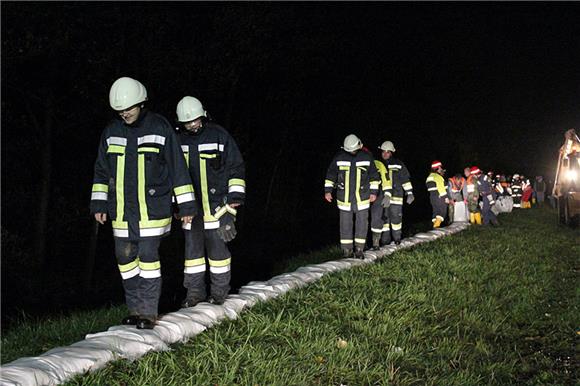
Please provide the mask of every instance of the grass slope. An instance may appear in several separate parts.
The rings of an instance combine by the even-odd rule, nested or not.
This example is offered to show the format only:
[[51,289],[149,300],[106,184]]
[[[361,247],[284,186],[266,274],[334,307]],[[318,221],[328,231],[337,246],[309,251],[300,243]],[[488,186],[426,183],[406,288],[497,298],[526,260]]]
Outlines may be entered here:
[[578,354],[575,350],[579,309],[578,271],[580,267],[580,233],[556,226],[554,211],[532,209],[501,216],[502,226],[498,228],[473,227],[462,233],[408,250],[398,252],[375,264],[329,275],[305,288],[293,291],[270,302],[259,304],[243,313],[238,320],[225,322],[191,339],[187,344],[175,345],[172,352],[152,353],[135,362],[117,361],[100,371],[75,378],[68,384],[177,385],[289,385],[392,385],[576,384],[579,367]]

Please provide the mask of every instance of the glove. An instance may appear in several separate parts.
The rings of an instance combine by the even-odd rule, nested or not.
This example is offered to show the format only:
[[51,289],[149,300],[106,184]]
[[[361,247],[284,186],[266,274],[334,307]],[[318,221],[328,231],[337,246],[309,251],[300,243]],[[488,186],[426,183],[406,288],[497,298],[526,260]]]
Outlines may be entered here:
[[218,235],[225,243],[232,241],[235,237],[237,233],[235,226],[235,216],[230,213],[226,213],[219,219],[220,223],[220,227],[216,230]]
[[409,194],[408,196],[407,194],[407,201],[406,201],[409,205],[413,203],[415,199],[414,200],[414,196],[413,194]]
[[388,208],[390,205],[390,196],[385,194],[381,202],[381,206],[384,208]]

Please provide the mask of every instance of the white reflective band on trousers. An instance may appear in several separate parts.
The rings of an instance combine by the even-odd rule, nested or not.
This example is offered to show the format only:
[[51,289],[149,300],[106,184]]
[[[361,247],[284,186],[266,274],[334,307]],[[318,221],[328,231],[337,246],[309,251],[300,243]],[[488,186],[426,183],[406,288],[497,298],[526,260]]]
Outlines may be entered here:
[[17,385],[28,386],[60,384],[77,375],[103,368],[108,362],[123,358],[134,360],[151,351],[169,351],[169,345],[179,342],[183,342],[226,319],[236,319],[241,312],[261,301],[265,301],[320,279],[323,275],[357,266],[370,264],[401,249],[408,248],[421,243],[427,242],[465,230],[469,223],[454,223],[446,227],[418,234],[402,240],[401,244],[386,246],[377,251],[365,251],[363,260],[349,258],[301,267],[294,272],[278,275],[265,282],[253,281],[240,288],[239,294],[229,295],[222,306],[203,302],[191,308],[185,308],[162,316],[153,330],[139,330],[134,326],[113,326],[107,331],[87,335],[86,339],[65,347],[55,348],[39,356],[21,358],[0,367],[0,385]]

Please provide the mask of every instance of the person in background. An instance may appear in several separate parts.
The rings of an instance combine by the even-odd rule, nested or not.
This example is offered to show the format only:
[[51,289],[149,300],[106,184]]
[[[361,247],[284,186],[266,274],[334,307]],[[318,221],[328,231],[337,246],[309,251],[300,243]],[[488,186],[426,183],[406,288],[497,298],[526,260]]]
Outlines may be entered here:
[[492,210],[493,205],[495,204],[496,194],[493,188],[493,173],[483,176],[478,169],[479,173],[475,175],[477,176],[479,184],[479,193],[482,200],[482,207],[483,225],[487,225],[491,224],[495,226],[499,226],[499,223],[495,214]]
[[447,212],[447,206],[450,202],[447,195],[446,186],[444,178],[445,171],[442,167],[442,163],[436,160],[431,163],[431,172],[426,180],[426,187],[430,194],[430,200],[432,208],[432,220],[434,229],[439,228],[442,223],[445,219]]
[[245,202],[245,167],[243,158],[235,141],[225,129],[207,118],[207,113],[198,99],[187,95],[179,101],[176,109],[177,117],[183,128],[179,135],[181,146],[198,198],[201,203],[203,215],[193,219],[192,223],[184,226],[185,238],[184,287],[188,289],[182,307],[192,307],[206,299],[206,266],[209,266],[210,295],[207,301],[214,304],[223,304],[230,290],[231,270],[231,254],[226,244],[236,238],[235,222],[238,208]]
[[543,178],[543,176],[536,176],[535,179],[534,186],[533,188],[536,194],[537,202],[538,206],[539,206],[543,205],[545,200],[546,184]]
[[340,245],[345,257],[353,256],[359,259],[364,259],[364,250],[368,229],[369,205],[376,200],[379,187],[379,176],[372,156],[369,152],[362,150],[363,145],[360,139],[353,133],[345,137],[342,148],[334,157],[327,170],[325,182],[325,200],[330,203],[334,198],[332,193],[336,192],[336,200],[340,215]]
[[449,197],[449,223],[452,223],[454,221],[455,203],[458,202],[462,202],[464,199],[463,192],[465,185],[466,181],[464,177],[462,177],[460,173],[458,173],[449,179],[447,188]]
[[481,173],[480,169],[476,166],[470,167],[470,175],[467,179],[466,183],[467,189],[467,198],[468,208],[470,215],[470,224],[476,224],[481,225],[482,223],[481,210],[479,204],[479,181],[477,176]]
[[512,178],[511,185],[512,194],[513,202],[513,207],[516,208],[521,208],[521,202],[523,189],[522,188],[522,182],[518,173],[515,173]]
[[172,219],[172,196],[174,195],[179,206],[180,218],[184,224],[189,224],[198,212],[192,184],[174,129],[165,118],[146,109],[147,92],[143,84],[133,78],[123,77],[114,82],[109,93],[110,106],[119,115],[103,131],[95,164],[90,210],[98,223],[103,224],[109,216],[112,222],[116,258],[122,279],[129,315],[122,320],[122,324],[135,326],[139,329],[153,329],[158,315],[158,306],[162,286],[161,267],[158,250],[161,238],[170,232]]

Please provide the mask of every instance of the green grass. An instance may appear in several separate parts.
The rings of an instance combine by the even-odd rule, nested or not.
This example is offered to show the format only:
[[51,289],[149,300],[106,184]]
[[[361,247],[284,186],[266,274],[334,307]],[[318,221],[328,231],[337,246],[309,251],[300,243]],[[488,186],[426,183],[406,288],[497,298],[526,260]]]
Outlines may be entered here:
[[127,310],[125,306],[112,306],[105,309],[77,312],[67,316],[58,316],[40,319],[33,319],[23,314],[18,322],[14,322],[12,328],[2,335],[2,351],[1,356],[2,364],[15,360],[21,357],[39,355],[55,347],[68,345],[84,339],[86,334],[105,331],[112,325],[117,325],[123,317],[127,315]]
[[[577,382],[579,363],[575,345],[578,338],[580,246],[580,233],[556,225],[554,211],[531,209],[500,216],[501,228],[476,227],[452,236],[396,253],[374,264],[328,275],[317,282],[246,310],[236,321],[225,321],[183,344],[173,346],[171,352],[151,353],[136,361],[116,361],[101,371],[74,378],[68,384],[177,385],[193,384],[206,385],[464,385],[506,384],[529,385],[571,385]],[[338,339],[346,341],[346,347],[337,347]],[[306,259],[299,265],[314,262]],[[325,260],[323,253],[315,259]]]

